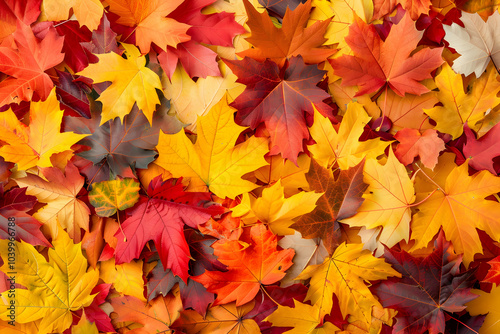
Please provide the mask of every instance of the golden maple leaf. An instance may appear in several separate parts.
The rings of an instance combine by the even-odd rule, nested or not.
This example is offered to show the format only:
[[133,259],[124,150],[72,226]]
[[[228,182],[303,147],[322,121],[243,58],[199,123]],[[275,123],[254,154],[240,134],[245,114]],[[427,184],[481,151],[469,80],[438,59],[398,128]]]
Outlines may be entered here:
[[[363,172],[364,176],[364,182],[369,185],[363,196],[364,200],[356,215],[347,219],[344,219],[340,222],[353,226],[364,226],[369,229],[373,229],[379,227],[383,227],[377,240],[391,248],[402,240],[409,240],[411,213],[410,204],[414,202],[415,198],[415,193],[413,184],[408,175],[405,166],[398,161],[391,148],[389,151],[389,156],[385,165],[381,165],[374,159],[370,159],[366,161]],[[378,248],[383,251],[383,246]]]
[[308,266],[296,279],[311,279],[309,288],[305,300],[310,300],[314,306],[319,306],[321,315],[330,314],[333,304],[332,298],[334,293],[337,296],[343,319],[350,313],[355,320],[360,320],[368,324],[372,324],[372,306],[381,306],[370,291],[365,281],[386,279],[390,276],[401,276],[384,259],[376,258],[367,250],[362,250],[363,244],[349,244],[343,243],[337,248],[332,256],[326,258],[322,264]]
[[159,156],[155,163],[171,172],[174,177],[184,177],[190,179],[189,191],[206,191],[207,188],[221,198],[229,197],[233,198],[240,194],[250,191],[258,187],[253,183],[240,177],[267,164],[263,156],[268,152],[268,141],[264,138],[251,137],[241,144],[234,146],[237,138],[245,128],[235,124],[233,117],[234,109],[228,106],[225,96],[210,111],[207,115],[199,117],[197,122],[198,132],[197,140],[194,145],[183,131],[171,135],[161,132],[157,148]]
[[464,124],[468,124],[471,129],[478,130],[481,124],[479,123],[489,112],[492,109],[500,103],[500,97],[496,96],[500,89],[500,83],[496,79],[497,73],[495,68],[491,64],[486,73],[474,81],[472,87],[468,93],[464,92],[463,85],[462,75],[454,72],[449,65],[445,63],[442,68],[441,72],[435,78],[436,84],[439,89],[437,96],[443,106],[437,106],[431,109],[423,110],[438,124],[434,127],[438,131],[450,134],[454,139],[460,136],[463,132],[463,128]]
[[[26,287],[28,289],[16,289],[12,299],[7,291],[2,294],[0,309],[0,317],[3,321],[8,319],[9,311],[7,307],[14,301],[16,313],[16,323],[26,323],[41,319],[38,333],[43,334],[57,332],[61,333],[71,326],[73,319],[71,311],[75,311],[90,305],[95,295],[90,294],[99,279],[99,274],[97,270],[91,269],[87,271],[88,264],[82,252],[80,244],[74,244],[67,234],[62,230],[53,242],[54,247],[48,250],[48,261],[30,244],[23,242],[16,242],[15,250],[16,256],[15,266],[16,276],[16,282]],[[6,254],[10,243],[8,240],[0,240],[1,253]],[[5,261],[0,270],[5,273],[13,271]]]
[[328,118],[323,116],[315,109],[314,123],[310,129],[311,136],[317,143],[308,147],[318,163],[324,167],[329,168],[337,163],[341,170],[345,170],[360,163],[363,158],[377,157],[382,154],[385,148],[391,142],[386,142],[382,141],[378,138],[360,142],[359,138],[364,131],[364,127],[371,119],[360,104],[353,102],[348,105],[347,110],[337,132]]
[[91,64],[82,71],[76,74],[90,78],[96,83],[110,81],[112,85],[103,91],[97,101],[102,102],[103,107],[100,125],[119,116],[122,123],[124,117],[131,111],[135,102],[151,124],[156,105],[160,103],[156,90],[162,88],[161,82],[159,76],[154,72],[146,67],[146,57],[141,55],[138,49],[132,45],[123,43],[127,59],[122,58],[121,56],[113,52],[95,55],[99,58],[99,62],[95,64]]
[[19,121],[14,113],[11,109],[0,113],[0,140],[5,141],[8,145],[3,145],[0,149],[0,154],[6,161],[15,162],[20,170],[25,170],[36,166],[43,167],[49,167],[53,166],[50,159],[53,154],[65,151],[70,150],[72,145],[89,135],[82,135],[71,132],[60,133],[61,122],[63,116],[63,112],[60,108],[54,87],[46,101],[40,102],[31,102],[30,113],[30,120],[29,127]]

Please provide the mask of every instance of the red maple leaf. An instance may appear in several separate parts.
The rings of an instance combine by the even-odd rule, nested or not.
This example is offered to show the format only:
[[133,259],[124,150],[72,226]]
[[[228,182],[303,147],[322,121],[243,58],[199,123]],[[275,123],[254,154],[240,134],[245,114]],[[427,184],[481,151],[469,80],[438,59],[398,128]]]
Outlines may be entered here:
[[50,27],[44,38],[40,41],[34,35],[30,27],[18,21],[17,28],[13,35],[17,49],[13,49],[5,46],[0,46],[0,71],[10,76],[8,78],[0,82],[0,106],[14,102],[18,103],[21,101],[31,101],[34,91],[38,94],[42,100],[46,99],[54,85],[48,74],[45,73],[46,70],[62,62],[65,54],[61,53],[64,38],[59,36],[54,28]]
[[242,60],[225,60],[226,63],[238,77],[237,81],[246,85],[246,90],[234,100],[231,106],[237,109],[236,123],[254,129],[263,122],[271,137],[271,148],[270,153],[273,155],[281,153],[283,157],[296,163],[298,154],[303,151],[303,141],[310,137],[305,118],[305,114],[314,115],[313,104],[324,116],[333,117],[330,107],[322,101],[330,95],[315,85],[323,78],[325,71],[319,70],[317,65],[305,65],[301,56],[293,57],[280,69],[277,64],[269,60],[262,63],[247,57]]
[[398,95],[403,96],[407,93],[419,95],[429,91],[420,81],[432,77],[430,73],[444,62],[441,56],[442,48],[431,49],[427,48],[421,50],[410,56],[416,47],[422,36],[422,32],[416,31],[415,24],[407,13],[397,25],[393,25],[385,41],[381,39],[373,25],[369,25],[356,16],[355,21],[349,28],[349,35],[344,39],[354,52],[354,56],[344,55],[336,59],[329,59],[336,75],[342,76],[342,86],[358,85],[360,89],[355,96],[359,96],[375,92],[384,87],[389,87]]
[[0,185],[0,239],[8,239],[13,236],[17,240],[23,240],[33,245],[43,245],[49,247],[52,246],[40,230],[42,224],[25,212],[32,210],[37,202],[36,196],[26,195],[26,188],[14,188],[4,193],[3,185]]
[[147,241],[153,240],[157,249],[164,268],[171,269],[174,274],[180,277],[186,282],[188,277],[189,247],[184,236],[183,229],[185,224],[194,228],[205,222],[212,216],[223,213],[225,209],[220,206],[211,205],[207,207],[202,206],[211,201],[210,193],[194,192],[184,192],[184,186],[174,178],[163,182],[161,176],[157,176],[150,182],[147,193],[148,197],[141,197],[138,205],[131,209],[131,216],[123,222],[122,227],[127,240],[122,239],[122,231],[117,231],[115,235],[118,240],[115,255],[117,264],[129,262],[134,258],[138,258]]
[[402,274],[402,278],[386,280],[380,283],[373,289],[384,307],[388,307],[398,310],[394,327],[394,333],[409,333],[422,334],[428,330],[430,334],[445,333],[446,312],[460,312],[467,308],[464,304],[478,297],[470,291],[475,281],[475,269],[462,272],[460,267],[463,256],[454,254],[450,242],[446,241],[442,230],[435,243],[435,250],[425,258],[416,258],[404,251],[399,252],[389,249],[385,250],[385,260],[392,265],[394,269]]
[[479,139],[476,139],[474,134],[466,123],[464,126],[464,132],[468,141],[463,148],[463,153],[466,158],[470,158],[469,165],[477,170],[487,170],[496,175],[496,173],[493,158],[500,156],[500,145],[498,145],[500,137],[500,124],[497,124],[490,129],[486,134]]

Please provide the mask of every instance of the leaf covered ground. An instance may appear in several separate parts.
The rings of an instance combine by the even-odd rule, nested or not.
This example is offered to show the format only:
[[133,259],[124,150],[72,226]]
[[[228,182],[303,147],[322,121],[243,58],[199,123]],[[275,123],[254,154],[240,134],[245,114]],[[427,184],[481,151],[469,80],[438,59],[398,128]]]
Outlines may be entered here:
[[471,333],[494,334],[500,333],[500,124],[500,4],[489,0],[73,0],[0,0],[0,333],[123,333],[297,333],[373,333]]

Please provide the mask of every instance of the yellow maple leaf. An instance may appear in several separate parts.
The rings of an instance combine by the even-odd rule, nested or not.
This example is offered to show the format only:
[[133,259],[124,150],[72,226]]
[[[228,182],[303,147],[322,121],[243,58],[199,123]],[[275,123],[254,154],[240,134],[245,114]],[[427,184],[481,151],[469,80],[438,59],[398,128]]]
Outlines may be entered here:
[[[402,240],[408,241],[410,230],[411,213],[410,204],[414,202],[415,198],[415,194],[413,183],[410,179],[404,165],[399,162],[390,147],[388,161],[383,165],[379,164],[377,160],[371,159],[366,161],[363,172],[364,176],[363,181],[369,185],[363,196],[364,200],[356,215],[352,217],[340,221],[351,226],[364,226],[368,229],[373,229],[381,226],[382,230],[378,238],[379,243],[384,244],[391,248]],[[383,246],[378,249],[383,251]]]
[[151,43],[154,43],[167,52],[167,46],[176,47],[178,43],[185,42],[191,38],[186,32],[191,26],[187,24],[181,23],[172,18],[165,17],[176,9],[184,0],[109,0],[105,1],[110,5],[109,11],[119,16],[117,23],[132,27],[136,27],[135,32],[136,43],[144,55],[150,52]]
[[[54,247],[48,250],[48,261],[30,244],[23,242],[16,242],[15,251],[15,259],[16,282],[26,287],[28,289],[15,289],[15,293],[3,292],[0,301],[0,316],[1,320],[7,320],[10,313],[7,307],[14,301],[16,316],[15,322],[26,323],[41,319],[38,331],[41,334],[57,332],[61,333],[71,326],[73,318],[71,311],[75,311],[90,305],[95,295],[90,294],[97,283],[99,278],[99,272],[93,269],[87,270],[88,264],[82,253],[80,244],[75,244],[65,232],[61,232],[56,239],[52,241]],[[6,255],[10,243],[8,240],[0,240],[1,253]],[[12,267],[5,261],[0,270],[5,273],[12,272]]]
[[355,320],[360,320],[368,324],[372,324],[372,306],[381,306],[370,291],[365,281],[374,280],[384,280],[391,276],[402,276],[382,259],[374,257],[369,250],[362,250],[363,244],[349,244],[343,243],[337,248],[332,256],[326,258],[322,264],[308,266],[296,279],[304,280],[311,278],[310,285],[305,300],[311,300],[314,306],[318,306],[322,315],[330,314],[333,304],[332,300],[333,294],[337,296],[343,319],[350,313]]
[[294,299],[294,308],[278,305],[278,308],[270,315],[263,320],[273,323],[273,327],[294,327],[290,330],[283,333],[292,334],[301,334],[305,333],[312,334],[324,334],[333,333],[340,329],[327,321],[321,327],[317,327],[322,321],[323,316],[320,311],[320,308],[316,305],[311,306],[311,305],[304,304]]
[[437,96],[443,106],[437,106],[431,109],[425,109],[424,112],[432,118],[437,124],[434,128],[441,132],[450,134],[454,139],[460,136],[463,132],[463,128],[464,124],[468,124],[471,129],[478,130],[481,124],[479,123],[489,112],[492,109],[500,103],[500,97],[496,96],[500,89],[500,82],[496,80],[497,72],[494,66],[490,64],[486,73],[479,78],[475,80],[469,93],[464,92],[462,76],[454,72],[449,65],[445,63],[442,68],[441,72],[435,78],[436,84],[439,89]]
[[[500,222],[498,218],[500,214],[500,203],[484,199],[500,191],[500,177],[494,176],[488,171],[481,171],[469,177],[468,164],[464,163],[460,166],[455,166],[446,176],[445,182],[440,181],[445,178],[440,175],[440,180],[435,178],[431,181],[427,180],[434,190],[430,191],[417,192],[416,201],[422,203],[416,206],[417,212],[414,216],[411,226],[412,231],[411,239],[417,240],[410,251],[426,247],[442,226],[447,239],[451,241],[457,253],[464,253],[463,261],[466,267],[474,259],[474,254],[484,252],[476,228],[483,230],[496,240],[500,240]],[[436,173],[441,174],[439,169],[444,165],[438,163]],[[449,169],[449,166],[443,167]]]
[[268,225],[272,232],[279,235],[293,235],[295,231],[288,227],[294,223],[293,219],[307,213],[311,212],[316,207],[315,203],[324,193],[306,192],[302,191],[285,199],[284,190],[280,180],[270,187],[263,190],[261,197],[257,198],[247,192],[242,195],[241,203],[232,209],[234,217],[241,217],[244,224],[252,224],[258,221]]
[[95,323],[91,323],[87,318],[85,312],[83,312],[83,314],[78,323],[78,324],[71,327],[71,334],[99,334],[99,330],[97,328]]
[[364,127],[371,119],[360,104],[353,102],[348,105],[347,110],[337,132],[328,118],[323,116],[315,109],[314,122],[310,129],[311,136],[317,143],[308,147],[318,163],[328,169],[336,163],[339,165],[340,169],[345,170],[358,164],[365,158],[376,157],[382,154],[385,148],[391,142],[386,142],[382,141],[378,138],[360,142],[359,138],[364,131]]
[[251,137],[244,142],[235,146],[236,139],[245,128],[235,124],[233,117],[234,109],[228,106],[226,98],[224,96],[210,111],[207,115],[199,117],[197,122],[198,130],[198,136],[194,145],[182,130],[175,134],[171,135],[160,132],[157,148],[159,156],[155,163],[171,172],[174,177],[181,177],[190,178],[189,191],[206,191],[207,188],[221,198],[229,197],[234,198],[238,195],[252,190],[257,187],[254,183],[240,178],[245,174],[255,170],[267,164],[264,157],[268,150],[268,141],[264,138]]
[[80,227],[88,232],[90,210],[84,202],[78,198],[78,194],[84,185],[85,178],[80,175],[78,169],[70,162],[66,167],[65,174],[56,167],[44,168],[40,171],[45,180],[32,174],[27,174],[25,178],[20,178],[15,180],[19,187],[27,187],[26,194],[36,196],[39,202],[48,203],[32,216],[40,221],[48,231],[52,238],[56,238],[58,234],[59,225],[68,231],[69,236],[77,242],[81,240]]
[[39,21],[58,21],[67,20],[69,17],[69,10],[73,8],[73,12],[80,25],[80,26],[85,25],[92,31],[98,28],[104,9],[102,3],[98,0],[43,0],[41,7],[41,13]]
[[[124,333],[129,332],[126,328],[122,329],[120,328],[129,326],[123,326],[120,324],[130,324],[130,321],[134,322],[134,328],[130,333],[140,334],[163,333],[171,333],[170,327],[175,320],[179,317],[180,312],[183,308],[180,293],[179,286],[175,285],[171,291],[165,296],[160,296],[147,303],[135,297],[127,295],[111,299],[111,305],[114,311],[118,316],[113,319],[114,327],[120,332]],[[138,328],[138,324],[144,325]]]
[[151,124],[156,105],[160,103],[156,90],[162,88],[160,79],[158,75],[150,69],[146,67],[146,60],[145,56],[141,56],[139,50],[133,45],[122,43],[126,53],[127,59],[122,58],[121,56],[113,52],[105,54],[96,54],[100,61],[95,64],[91,64],[82,71],[76,74],[90,78],[96,83],[110,81],[111,85],[103,92],[97,100],[103,103],[100,125],[119,116],[122,123],[124,117],[130,112],[135,102],[138,107],[142,111]]
[[203,116],[223,97],[226,92],[230,103],[244,90],[245,86],[236,82],[237,77],[232,72],[221,60],[219,66],[222,76],[220,77],[207,76],[206,78],[198,78],[196,82],[186,73],[182,66],[178,65],[170,80],[166,75],[163,75],[162,81],[164,89],[163,91],[166,98],[170,100],[170,109],[169,113],[175,113],[179,120],[183,123],[188,125],[186,129],[196,133],[196,121],[198,116]]
[[299,192],[299,188],[305,190],[309,190],[309,185],[305,176],[309,170],[311,162],[311,158],[307,154],[302,154],[297,157],[297,165],[290,161],[282,158],[281,155],[277,155],[265,158],[270,164],[260,168],[254,172],[255,177],[264,184],[271,185],[280,180],[283,187],[285,196],[290,196]]
[[51,167],[52,165],[50,158],[53,154],[65,151],[70,150],[72,145],[89,135],[82,135],[71,132],[60,133],[61,122],[63,116],[63,112],[59,107],[59,103],[56,97],[55,87],[50,94],[46,101],[40,102],[31,102],[30,109],[30,120],[29,127],[19,121],[11,109],[4,112],[0,113],[0,140],[8,143],[0,148],[0,155],[7,161],[13,162],[17,164],[19,170],[26,170],[35,166],[44,167]]
[[144,289],[143,270],[143,265],[142,260],[133,261],[129,263],[124,263],[119,265],[115,265],[115,259],[113,258],[109,260],[100,262],[100,277],[105,283],[112,284],[116,291],[128,295],[133,296],[145,302],[146,300],[143,293]]

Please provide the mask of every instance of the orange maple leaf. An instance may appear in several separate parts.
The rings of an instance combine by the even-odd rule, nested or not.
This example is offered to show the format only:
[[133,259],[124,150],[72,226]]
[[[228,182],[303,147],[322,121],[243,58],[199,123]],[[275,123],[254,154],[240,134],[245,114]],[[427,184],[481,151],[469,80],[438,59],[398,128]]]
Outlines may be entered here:
[[208,291],[218,293],[214,305],[218,305],[236,301],[236,307],[251,301],[256,295],[261,285],[269,285],[281,280],[285,275],[285,271],[293,264],[291,260],[295,253],[293,249],[277,251],[277,237],[262,224],[253,225],[250,229],[245,229],[239,241],[233,240],[218,241],[212,245],[215,254],[220,262],[228,266],[228,272],[206,271],[201,275],[190,277],[194,280],[204,285]]
[[251,36],[245,39],[257,48],[252,49],[248,49],[237,54],[242,57],[246,56],[262,62],[269,58],[282,67],[286,59],[291,57],[301,55],[305,63],[312,64],[321,62],[336,52],[336,49],[320,48],[327,39],[323,37],[331,20],[319,21],[309,27],[305,27],[307,23],[311,9],[311,1],[301,4],[293,11],[288,8],[284,16],[282,28],[277,28],[271,20],[267,12],[259,13],[249,2],[245,0],[244,3],[249,19],[247,23],[251,31]]
[[192,38],[186,32],[191,26],[174,20],[176,19],[165,17],[177,8],[184,0],[108,0],[107,2],[110,6],[109,11],[120,16],[116,23],[135,28],[136,45],[141,49],[142,54],[149,53],[151,44],[154,43],[167,52],[167,46],[176,47],[178,43],[186,42]]
[[403,96],[407,93],[419,95],[430,91],[418,81],[432,77],[431,72],[443,63],[441,56],[442,48],[428,49],[423,49],[410,56],[411,52],[415,49],[423,33],[416,30],[415,23],[407,13],[399,23],[392,27],[384,43],[372,25],[368,25],[357,16],[355,21],[349,28],[349,34],[346,38],[346,42],[354,52],[354,56],[346,55],[336,59],[329,60],[336,74],[342,77],[342,86],[358,85],[360,89],[356,96],[359,96],[377,91],[384,87],[389,87],[398,95]]

